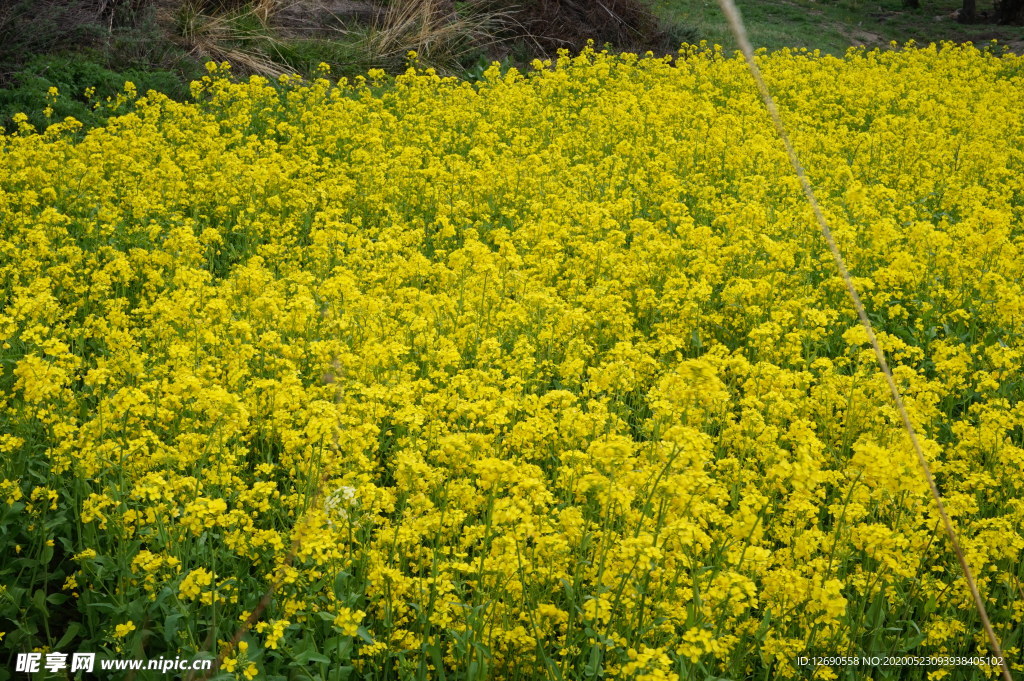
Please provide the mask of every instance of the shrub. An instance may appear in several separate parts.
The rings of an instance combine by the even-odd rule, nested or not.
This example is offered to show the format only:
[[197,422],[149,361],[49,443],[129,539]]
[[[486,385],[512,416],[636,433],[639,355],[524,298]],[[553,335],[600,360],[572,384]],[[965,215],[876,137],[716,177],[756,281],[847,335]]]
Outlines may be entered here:
[[[141,94],[149,90],[157,90],[173,98],[182,99],[188,95],[188,89],[178,74],[164,70],[139,70],[113,71],[99,63],[97,55],[64,54],[35,57],[13,76],[9,89],[0,89],[0,126],[10,129],[14,127],[12,117],[18,113],[26,113],[30,124],[41,130],[50,122],[59,121],[69,116],[76,118],[87,128],[101,123],[114,111],[103,104],[114,99],[124,88],[126,82],[131,82]],[[51,94],[50,88],[56,88],[56,95]]]

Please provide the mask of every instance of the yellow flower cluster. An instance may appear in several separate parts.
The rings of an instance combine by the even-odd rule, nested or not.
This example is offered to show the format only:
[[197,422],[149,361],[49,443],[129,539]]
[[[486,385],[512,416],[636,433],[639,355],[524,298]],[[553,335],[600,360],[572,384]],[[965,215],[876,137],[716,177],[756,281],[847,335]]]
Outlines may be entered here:
[[355,636],[358,632],[358,626],[367,613],[360,611],[353,611],[348,608],[342,608],[333,621],[334,626],[339,628],[342,633],[347,636]]
[[[133,620],[178,628],[164,636],[168,655],[231,639],[239,623],[260,612],[248,642],[223,668],[239,676],[288,675],[287,665],[325,656],[370,678],[419,678],[472,669],[495,678],[798,678],[794,658],[808,649],[882,654],[908,650],[962,654],[982,650],[969,597],[883,380],[742,61],[705,46],[687,46],[673,60],[586,52],[536,64],[529,74],[490,68],[475,85],[421,71],[354,82],[235,80],[223,64],[194,84],[192,104],[126,89],[126,114],[82,135],[73,121],[0,137],[0,501],[0,520],[17,516],[43,548],[49,513],[64,513],[77,527],[60,541],[83,563],[75,578],[92,603],[148,603]],[[843,59],[789,50],[758,56],[877,329],[1006,648],[1024,644],[1020,606],[1024,471],[1024,165],[1024,59],[950,45],[892,51],[851,50]]]

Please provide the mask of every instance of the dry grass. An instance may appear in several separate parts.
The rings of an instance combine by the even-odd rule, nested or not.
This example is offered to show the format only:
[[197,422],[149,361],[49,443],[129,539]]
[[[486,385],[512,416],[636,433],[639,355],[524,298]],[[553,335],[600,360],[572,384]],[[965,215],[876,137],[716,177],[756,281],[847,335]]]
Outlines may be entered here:
[[457,70],[462,59],[471,54],[494,46],[503,41],[509,31],[522,27],[511,11],[483,8],[477,3],[468,4],[457,13],[451,0],[395,0],[372,22],[362,42],[362,47],[369,61],[383,68],[396,67],[403,63],[409,51],[415,51],[421,63],[444,73],[451,73]]
[[683,39],[693,39],[692,35],[682,35],[679,31],[660,20],[651,10],[649,5],[639,0],[520,0],[510,3],[499,0],[477,0],[474,4],[484,8],[502,7],[514,13],[521,27],[520,33],[528,35],[537,50],[552,56],[558,49],[581,50],[590,39],[599,45],[610,44],[618,49],[640,52],[651,51],[662,53],[675,51]]
[[287,4],[279,0],[257,0],[222,12],[210,11],[209,4],[198,0],[183,0],[163,4],[163,23],[174,27],[174,39],[194,57],[201,60],[228,61],[240,72],[274,78],[295,72],[280,59],[283,42],[275,34],[270,24],[275,14],[285,8]]
[[[465,74],[471,65],[493,60],[529,61],[533,56],[552,56],[558,48],[580,49],[590,39],[628,49],[650,50],[651,40],[661,40],[657,21],[640,0],[467,0],[459,3],[447,0],[154,0],[0,0],[0,81],[5,71],[14,72],[24,55],[86,45],[100,46],[112,54],[129,48],[152,64],[155,45],[162,61],[170,53],[191,74],[203,61],[231,62],[240,74],[257,74],[272,78],[296,72],[309,73],[322,61],[349,75],[377,67],[393,72],[403,69],[410,51],[416,51],[420,63],[446,75]],[[124,58],[114,57],[113,63],[124,63]]]
[[350,52],[358,63],[342,63],[337,65],[363,71],[369,68],[382,68],[392,71],[403,68],[410,50],[418,54],[420,63],[447,75],[458,73],[466,59],[475,54],[481,54],[514,34],[522,36],[523,28],[510,11],[483,8],[481,2],[468,3],[457,12],[452,0],[395,0],[371,15],[365,23],[355,25],[331,14],[328,6],[312,6],[299,0],[252,0],[246,3],[223,0],[162,0],[160,7],[161,24],[168,27],[173,39],[194,58],[201,60],[228,61],[241,73],[257,74],[272,78],[296,72],[286,58],[300,39],[282,28],[282,17],[316,19],[315,39],[325,44],[352,44]]

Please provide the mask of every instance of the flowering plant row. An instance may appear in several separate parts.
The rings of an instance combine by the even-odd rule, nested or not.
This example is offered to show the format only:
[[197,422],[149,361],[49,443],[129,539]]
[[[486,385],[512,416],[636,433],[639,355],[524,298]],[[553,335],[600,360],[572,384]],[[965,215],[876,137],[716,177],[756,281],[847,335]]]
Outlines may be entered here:
[[[83,134],[73,119],[0,137],[0,579],[0,629],[9,652],[93,650],[137,658],[216,656],[217,674],[247,678],[399,679],[798,678],[801,654],[971,656],[979,665],[906,669],[906,679],[995,675],[971,600],[868,344],[741,60],[702,44],[665,59],[586,52],[521,72],[491,68],[476,85],[417,69],[349,81],[237,79],[214,63],[186,104],[126,86],[123,115]],[[891,361],[1010,663],[1017,664],[1021,645],[1024,464],[1022,225],[1024,205],[1024,61],[947,44],[833,56],[789,50],[758,56]],[[821,667],[820,679],[847,672]]]

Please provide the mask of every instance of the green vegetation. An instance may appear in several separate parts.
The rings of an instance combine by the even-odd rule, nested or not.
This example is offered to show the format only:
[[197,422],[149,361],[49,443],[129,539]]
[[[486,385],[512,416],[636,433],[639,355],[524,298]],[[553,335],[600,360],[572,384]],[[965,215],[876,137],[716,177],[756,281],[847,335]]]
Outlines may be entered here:
[[11,78],[11,87],[0,90],[0,122],[9,122],[15,113],[23,112],[28,115],[28,123],[41,130],[51,122],[60,121],[70,116],[81,122],[87,128],[100,124],[118,111],[118,95],[122,93],[126,82],[132,82],[138,91],[156,90],[176,99],[184,99],[188,94],[188,88],[182,74],[171,70],[130,68],[122,71],[115,71],[103,66],[98,55],[91,53],[76,55],[65,53],[57,55],[41,55],[31,60]]
[[[901,45],[910,40],[923,44],[948,40],[959,42],[971,41],[979,45],[996,39],[1018,54],[1024,46],[1024,29],[1018,26],[998,26],[984,21],[994,16],[994,3],[982,1],[977,4],[981,23],[966,25],[956,22],[956,13],[963,3],[959,0],[923,0],[919,9],[908,9],[902,0],[737,0],[754,45],[772,50],[784,47],[806,47],[841,56],[849,46],[887,47],[893,40]],[[723,20],[716,0],[652,0],[652,5],[665,18],[692,26],[701,37],[730,49],[736,49],[735,42]]]

